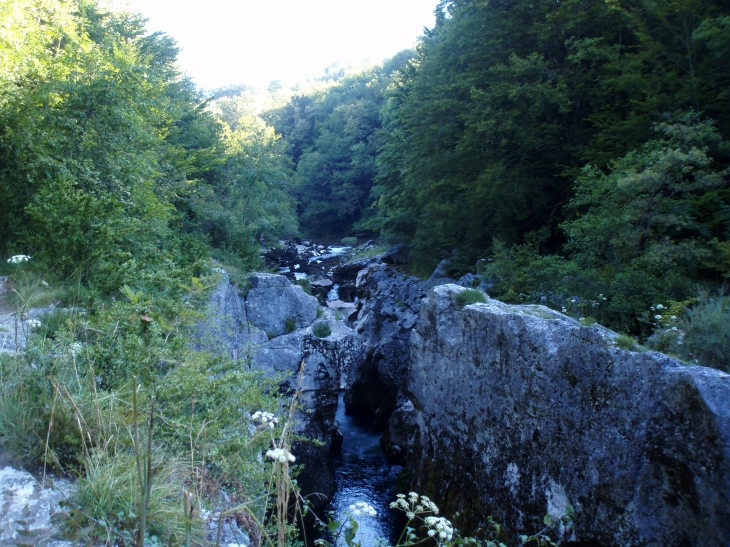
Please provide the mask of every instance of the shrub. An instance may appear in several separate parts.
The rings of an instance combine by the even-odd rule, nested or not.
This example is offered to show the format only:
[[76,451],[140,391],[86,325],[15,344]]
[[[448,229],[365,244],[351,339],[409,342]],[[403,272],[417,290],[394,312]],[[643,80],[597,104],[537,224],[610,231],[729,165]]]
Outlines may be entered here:
[[616,346],[624,350],[635,351],[639,351],[639,347],[635,339],[628,335],[624,334],[620,334],[615,340]]
[[341,243],[345,245],[354,246],[357,244],[357,239],[356,237],[348,236],[349,237],[344,237],[341,239]]
[[297,326],[295,317],[288,317],[285,321],[285,332],[290,333],[296,330]]
[[458,293],[454,296],[454,300],[456,304],[460,307],[466,306],[470,304],[479,303],[487,303],[487,298],[486,294],[478,290],[474,289],[466,289]]
[[319,322],[314,325],[313,330],[313,334],[319,338],[324,338],[328,337],[331,333],[331,328],[329,322],[323,321],[324,322]]

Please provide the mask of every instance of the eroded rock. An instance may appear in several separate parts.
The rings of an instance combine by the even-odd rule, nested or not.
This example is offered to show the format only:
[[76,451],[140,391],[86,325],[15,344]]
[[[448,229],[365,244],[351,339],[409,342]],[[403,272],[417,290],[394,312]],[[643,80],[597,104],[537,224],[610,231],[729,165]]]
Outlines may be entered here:
[[459,309],[452,297],[464,288],[446,284],[431,291],[411,337],[412,364],[409,385],[414,410],[404,409],[399,418],[418,430],[418,434],[400,441],[410,443],[409,463],[413,488],[433,496],[464,532],[474,532],[490,514],[513,531],[539,531],[546,512],[558,516],[569,503],[576,509],[575,534],[581,540],[607,546],[717,546],[730,544],[730,375],[711,369],[685,365],[663,354],[630,352],[615,348],[611,331],[586,327],[543,306],[512,306],[493,300]]
[[295,328],[303,328],[309,326],[316,318],[318,306],[317,299],[307,294],[300,286],[291,284],[287,278],[281,275],[258,273],[249,277],[251,286],[246,299],[246,311],[248,320],[256,327],[271,336],[280,336]]

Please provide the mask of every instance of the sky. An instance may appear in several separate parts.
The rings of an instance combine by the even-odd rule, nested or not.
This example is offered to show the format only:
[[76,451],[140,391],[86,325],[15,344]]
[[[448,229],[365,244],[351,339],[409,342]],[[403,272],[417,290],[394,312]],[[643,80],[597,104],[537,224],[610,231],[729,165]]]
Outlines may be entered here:
[[438,0],[123,0],[133,11],[142,13],[149,21],[147,27],[150,32],[163,31],[175,38],[182,50],[179,56],[179,64],[198,86],[208,90],[240,83],[264,86],[276,79],[292,82],[300,80],[303,74],[315,74],[335,62],[346,64],[368,60],[378,63],[403,49],[413,46],[425,27],[432,28],[434,24],[434,10]]

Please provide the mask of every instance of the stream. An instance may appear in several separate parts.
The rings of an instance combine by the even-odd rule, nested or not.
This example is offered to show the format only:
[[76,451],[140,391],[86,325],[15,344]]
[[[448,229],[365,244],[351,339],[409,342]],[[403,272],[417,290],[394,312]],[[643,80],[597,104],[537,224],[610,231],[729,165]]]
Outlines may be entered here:
[[342,452],[340,457],[335,460],[335,477],[337,489],[327,508],[335,521],[344,522],[352,511],[348,508],[358,502],[365,502],[374,507],[377,512],[377,517],[363,516],[357,517],[360,526],[355,539],[365,546],[375,545],[378,538],[383,538],[393,545],[396,541],[404,523],[397,512],[389,508],[389,504],[396,499],[396,478],[402,467],[388,463],[379,443],[383,431],[377,431],[373,426],[345,413],[344,392],[340,392],[336,417],[343,436]]

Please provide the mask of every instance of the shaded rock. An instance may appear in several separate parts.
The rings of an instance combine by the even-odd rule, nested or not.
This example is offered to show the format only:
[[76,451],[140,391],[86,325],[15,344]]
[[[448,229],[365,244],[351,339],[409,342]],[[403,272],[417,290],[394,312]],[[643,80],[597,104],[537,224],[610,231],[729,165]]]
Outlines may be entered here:
[[200,349],[206,349],[215,353],[220,353],[224,351],[232,358],[237,360],[250,358],[251,349],[269,340],[266,333],[250,325],[247,318],[246,309],[246,303],[236,287],[230,283],[228,274],[222,270],[218,270],[222,278],[216,289],[209,297],[207,315],[206,319],[198,324],[196,335],[196,346]]
[[384,427],[399,398],[404,398],[410,370],[410,331],[417,322],[422,298],[427,294],[424,285],[418,278],[401,274],[386,265],[375,264],[359,272],[356,283],[360,300],[355,328],[362,337],[365,345],[366,359],[352,388],[345,396],[348,412],[373,420],[377,426]]
[[402,244],[399,244],[394,246],[389,249],[382,255],[381,260],[383,263],[392,265],[401,264],[407,264],[409,260],[409,253],[406,246]]
[[54,534],[59,533],[52,521],[53,515],[62,511],[58,504],[70,493],[71,483],[66,480],[55,480],[53,489],[49,485],[45,488],[29,473],[9,467],[0,469],[0,546],[15,547],[19,544],[44,545],[48,547],[71,547],[71,542],[53,539]]
[[433,280],[441,278],[449,278],[448,272],[451,264],[451,259],[445,258],[439,263],[430,277],[429,280]]
[[248,319],[254,326],[272,336],[284,335],[287,331],[287,321],[292,321],[295,328],[302,328],[311,324],[316,317],[318,306],[317,299],[307,294],[300,286],[291,284],[286,277],[278,274],[253,274],[249,279],[251,286],[246,299],[246,311]]
[[[414,409],[408,419],[419,433],[409,441],[412,488],[436,498],[446,514],[453,514],[460,530],[469,533],[484,525],[489,514],[513,531],[542,529],[543,514],[560,515],[569,503],[576,509],[575,534],[579,540],[596,545],[717,546],[730,544],[730,375],[708,368],[688,366],[662,354],[630,352],[615,348],[611,331],[586,327],[543,306],[512,306],[493,300],[459,309],[453,302],[454,294],[465,289],[454,284],[434,288],[422,306],[419,320],[411,338],[412,364],[409,388]],[[399,428],[393,437],[408,430]]]
[[298,476],[298,482],[303,494],[309,495],[315,508],[321,508],[335,492],[334,473],[329,460],[332,453],[341,445],[342,437],[335,420],[339,391],[350,387],[356,370],[363,359],[363,345],[357,333],[330,317],[331,334],[325,338],[317,338],[310,327],[273,339],[261,347],[253,356],[252,366],[263,370],[270,374],[283,373],[287,376],[285,389],[292,391],[296,388],[297,374],[303,360],[304,366],[301,388],[303,409],[297,413],[298,425],[295,432],[319,442],[301,441],[294,444],[292,451],[297,457],[297,463],[303,464],[306,471]]

